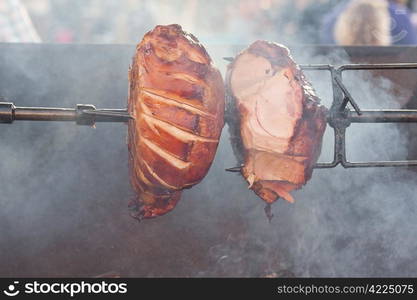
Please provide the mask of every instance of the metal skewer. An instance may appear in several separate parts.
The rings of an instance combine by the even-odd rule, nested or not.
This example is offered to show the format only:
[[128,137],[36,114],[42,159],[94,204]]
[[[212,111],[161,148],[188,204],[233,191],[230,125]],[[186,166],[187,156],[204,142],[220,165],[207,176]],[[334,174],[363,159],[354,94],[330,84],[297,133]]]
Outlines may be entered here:
[[97,122],[126,122],[134,117],[129,115],[127,111],[123,109],[96,109],[94,105],[88,104],[77,104],[75,108],[65,108],[43,107],[18,107],[10,102],[0,102],[0,123],[11,123],[16,120],[25,121],[74,121],[79,125],[93,125]]
[[[331,65],[301,65],[300,68],[306,71],[310,70],[319,71],[330,71],[333,89],[333,102],[327,116],[327,122],[334,130],[335,141],[334,146],[334,157],[333,162],[317,163],[314,168],[333,168],[339,165],[339,164],[346,168],[371,167],[394,167],[417,166],[417,160],[401,161],[355,162],[349,162],[346,156],[346,144],[345,137],[346,129],[353,123],[417,123],[417,110],[361,110],[359,106],[343,83],[342,76],[342,72],[349,70],[396,70],[417,69],[417,63],[404,64],[352,64],[335,67]],[[93,125],[97,122],[126,122],[134,118],[124,109],[96,109],[95,105],[87,104],[77,104],[75,108],[31,107],[18,107],[10,102],[0,102],[0,123],[11,123],[16,120],[37,121],[74,121],[79,125]],[[232,168],[226,170],[230,172],[240,172],[241,166]],[[347,109],[347,106],[350,102],[354,110]],[[234,58],[223,58],[226,60],[232,62]]]

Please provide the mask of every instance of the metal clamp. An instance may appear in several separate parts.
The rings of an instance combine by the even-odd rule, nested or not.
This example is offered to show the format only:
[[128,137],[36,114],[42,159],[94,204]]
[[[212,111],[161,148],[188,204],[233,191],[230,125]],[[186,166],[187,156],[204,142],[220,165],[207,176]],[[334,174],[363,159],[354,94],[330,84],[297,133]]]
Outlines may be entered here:
[[76,107],[76,113],[77,117],[76,120],[76,124],[79,125],[94,126],[95,122],[95,116],[96,115],[84,113],[87,111],[95,111],[96,109],[97,108],[93,105],[89,104],[77,104]]
[[9,102],[0,102],[0,123],[12,123],[14,119],[14,113],[15,107],[13,103]]
[[[417,110],[361,110],[344,84],[342,80],[342,72],[349,70],[395,70],[417,69],[417,63],[409,64],[356,64],[342,65],[337,68],[331,65],[309,65],[299,66],[304,70],[329,70],[331,75],[333,90],[333,102],[329,112],[327,120],[329,124],[334,130],[334,157],[332,162],[317,163],[314,168],[333,168],[340,164],[345,168],[384,167],[402,167],[417,166],[417,160],[399,161],[354,162],[347,161],[346,152],[346,131],[351,123],[402,123],[417,122]],[[353,106],[353,111],[346,107],[349,103]]]

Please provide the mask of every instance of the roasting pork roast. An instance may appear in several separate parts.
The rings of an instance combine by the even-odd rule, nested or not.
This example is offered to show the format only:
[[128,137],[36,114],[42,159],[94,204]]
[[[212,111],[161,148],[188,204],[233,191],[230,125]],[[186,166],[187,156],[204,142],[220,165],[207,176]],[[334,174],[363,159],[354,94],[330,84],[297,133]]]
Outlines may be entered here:
[[155,217],[171,211],[180,199],[181,191],[194,185],[201,181],[207,173],[215,155],[224,121],[224,85],[220,72],[214,67],[211,59],[205,49],[194,36],[183,31],[180,25],[169,25],[167,26],[157,26],[146,34],[137,48],[129,74],[130,89],[128,103],[128,111],[135,118],[128,123],[129,165],[132,185],[137,195],[131,204],[135,217],[139,219]]
[[321,105],[312,88],[300,69],[293,60],[287,48],[277,44],[264,41],[257,41],[239,54],[229,66],[227,77],[227,90],[230,95],[227,110],[232,142],[238,158],[242,164],[242,174],[249,184],[249,188],[269,204],[273,203],[280,197],[290,202],[294,201],[290,192],[303,186],[311,177],[314,165],[317,161],[321,148],[322,139],[326,126],[326,109]]

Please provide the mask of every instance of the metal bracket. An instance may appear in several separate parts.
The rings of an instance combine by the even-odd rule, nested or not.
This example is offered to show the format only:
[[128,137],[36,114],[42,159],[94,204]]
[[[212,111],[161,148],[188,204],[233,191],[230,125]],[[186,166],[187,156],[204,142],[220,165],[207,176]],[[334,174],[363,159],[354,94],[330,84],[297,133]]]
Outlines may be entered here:
[[[399,161],[354,162],[347,161],[346,152],[346,129],[353,123],[417,123],[417,109],[407,110],[402,109],[398,110],[389,109],[381,110],[361,110],[359,106],[343,83],[342,72],[350,70],[404,70],[417,69],[417,63],[397,63],[393,64],[351,64],[341,65],[337,67],[328,64],[316,65],[300,65],[300,68],[305,71],[313,70],[316,71],[330,71],[333,93],[333,101],[327,117],[327,122],[334,130],[334,157],[332,162],[317,163],[314,167],[320,169],[337,167],[339,164],[345,168],[385,167],[404,167],[417,166],[417,160]],[[242,167],[238,166],[233,168],[226,169],[226,171],[233,172],[240,172]],[[225,60],[233,62],[233,58],[226,57]],[[351,104],[353,110],[350,110],[346,105]]]
[[94,115],[91,115],[84,113],[90,111],[95,111],[96,109],[94,105],[88,104],[77,104],[76,107],[76,113],[77,117],[76,120],[76,124],[79,125],[94,126],[95,122],[95,118]]
[[[348,161],[346,154],[346,131],[351,123],[408,123],[413,122],[417,123],[417,110],[361,110],[359,106],[343,83],[342,76],[343,72],[349,70],[398,70],[417,69],[417,63],[409,64],[356,64],[342,65],[337,68],[331,65],[303,65],[299,67],[304,70],[326,70],[330,72],[333,89],[333,102],[329,112],[327,120],[329,125],[334,129],[334,157],[332,162],[317,163],[314,168],[333,168],[340,165],[346,168],[383,167],[402,167],[417,166],[417,160],[399,161],[352,162]],[[347,105],[350,103],[354,110],[347,109]]]
[[0,102],[0,123],[12,123],[14,119],[14,113],[15,107],[13,103],[9,102]]

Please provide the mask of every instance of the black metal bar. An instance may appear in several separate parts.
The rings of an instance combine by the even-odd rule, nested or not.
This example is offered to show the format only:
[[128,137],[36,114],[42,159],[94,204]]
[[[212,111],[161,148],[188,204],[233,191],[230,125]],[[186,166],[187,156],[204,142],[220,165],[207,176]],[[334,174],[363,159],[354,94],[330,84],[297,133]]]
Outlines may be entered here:
[[353,123],[408,123],[417,122],[417,110],[396,110],[392,109],[390,110],[362,110],[362,115],[357,115],[354,111],[350,111],[348,117],[349,121]]
[[[356,168],[379,167],[410,167],[417,166],[417,160],[411,160],[409,161],[386,161],[364,162],[338,162],[322,163],[318,163],[313,167],[316,169],[325,169],[334,168],[340,165],[345,168]],[[237,173],[241,172],[242,167],[238,166],[240,167],[235,167],[226,169],[227,172]]]
[[328,163],[318,163],[313,167],[316,169],[326,169],[333,168],[337,167],[338,163],[332,162]]
[[[357,168],[378,167],[410,167],[417,166],[417,161],[415,160],[411,160],[409,161],[386,161],[364,162],[348,162],[340,163],[341,166],[345,168]],[[314,167],[314,168],[319,169],[323,169],[334,168],[340,164],[338,163],[332,162],[330,163],[317,163]]]
[[346,162],[343,166],[343,167],[348,168],[356,168],[377,167],[406,167],[417,166],[417,161],[413,160],[409,160],[411,161],[386,161],[366,162]]
[[339,110],[342,111],[346,108],[347,103],[349,102],[355,110],[358,115],[361,115],[361,111],[358,105],[354,100],[350,93],[344,85],[341,78],[339,74],[334,77],[335,82],[337,83],[339,87],[343,92],[345,96],[341,106],[340,106]]
[[300,68],[303,70],[330,70],[334,68],[332,65],[326,64],[310,64],[306,65],[300,65]]
[[308,64],[300,65],[300,68],[304,70],[329,70],[332,68],[338,69],[341,72],[348,70],[391,70],[395,69],[402,70],[413,69],[417,69],[417,63],[390,63],[386,64],[350,64],[340,65],[339,67],[335,67],[331,65],[327,64]]
[[339,68],[342,72],[346,70],[391,70],[395,69],[400,70],[413,69],[417,69],[417,63],[390,63],[386,64],[351,64],[341,65]]

